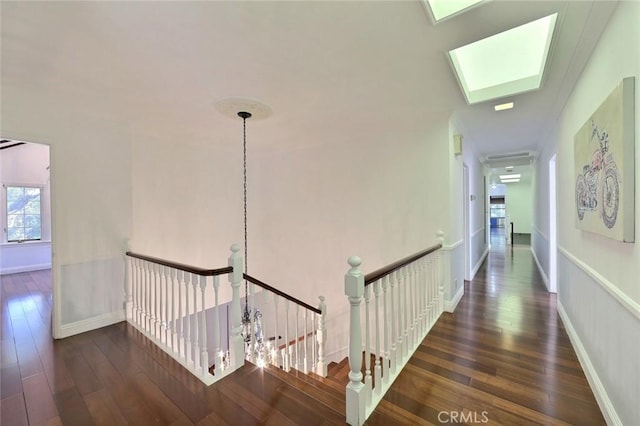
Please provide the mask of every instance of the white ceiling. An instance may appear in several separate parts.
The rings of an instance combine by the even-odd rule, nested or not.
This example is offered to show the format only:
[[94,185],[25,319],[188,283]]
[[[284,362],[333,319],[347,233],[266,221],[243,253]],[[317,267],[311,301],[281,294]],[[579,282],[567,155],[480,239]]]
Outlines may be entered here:
[[[546,130],[555,120],[616,4],[608,1],[492,1],[434,25],[420,1],[260,2],[1,2],[2,22],[2,87],[43,94],[128,124],[141,131],[160,132],[196,141],[238,136],[238,129],[213,107],[217,100],[235,96],[257,98],[271,107],[273,113],[261,129],[263,145],[289,147],[305,142],[305,134],[323,135],[329,126],[362,135],[383,129],[386,122],[405,125],[437,115],[451,115],[464,140],[479,156],[525,150],[538,151]],[[559,11],[559,16],[547,74],[541,90],[504,99],[516,102],[514,110],[494,112],[494,102],[466,105],[445,53],[457,47]]]

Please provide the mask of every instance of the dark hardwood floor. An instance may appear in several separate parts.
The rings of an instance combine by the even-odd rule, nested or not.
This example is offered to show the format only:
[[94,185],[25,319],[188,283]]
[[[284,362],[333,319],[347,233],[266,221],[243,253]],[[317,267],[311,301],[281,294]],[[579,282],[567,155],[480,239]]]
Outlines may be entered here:
[[[315,425],[344,424],[344,388],[349,367],[345,362],[330,366],[331,378],[324,379],[286,373],[280,370],[258,368],[251,365],[207,388],[125,322],[53,342],[50,336],[51,291],[49,270],[2,276],[0,282],[2,301],[1,331],[2,351],[0,392],[2,425],[152,425],[211,425],[296,424]],[[490,257],[471,283],[466,283],[465,295],[454,314],[443,314],[367,423],[372,425],[455,424],[571,424],[578,425],[605,424],[555,308],[555,297],[546,292],[527,246],[506,247],[496,243]]]

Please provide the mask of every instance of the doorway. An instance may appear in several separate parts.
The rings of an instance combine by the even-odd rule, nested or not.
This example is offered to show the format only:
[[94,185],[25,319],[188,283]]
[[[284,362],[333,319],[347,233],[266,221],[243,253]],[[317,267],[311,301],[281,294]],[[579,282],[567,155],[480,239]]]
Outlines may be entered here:
[[465,280],[470,281],[471,279],[471,250],[470,219],[470,211],[471,207],[470,202],[470,193],[469,170],[468,166],[463,163],[463,201],[462,205],[464,214],[463,222],[465,262]]
[[[52,274],[52,213],[50,169],[51,159],[49,145],[6,138],[1,138],[0,143],[0,179],[2,186],[0,205],[0,213],[3,233],[0,237],[0,275],[8,277],[5,282],[13,282],[12,276],[19,280],[26,279],[30,274],[39,277]],[[53,289],[50,288],[46,291],[41,289],[52,304],[55,300]],[[52,276],[48,281],[51,288]]]
[[549,161],[549,245],[549,292],[556,293],[557,291],[557,223],[556,182],[556,154],[554,154]]

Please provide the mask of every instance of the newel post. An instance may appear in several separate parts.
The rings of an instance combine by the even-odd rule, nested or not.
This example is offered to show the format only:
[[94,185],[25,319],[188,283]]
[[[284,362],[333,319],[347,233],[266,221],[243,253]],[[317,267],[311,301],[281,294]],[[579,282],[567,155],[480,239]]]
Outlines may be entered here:
[[124,305],[125,309],[125,320],[130,318],[133,322],[133,263],[131,258],[126,255],[127,252],[131,251],[130,239],[125,239],[123,242],[123,247],[125,254],[124,259],[125,263],[125,284],[124,289],[125,295],[125,301]]
[[439,250],[440,256],[438,256],[437,276],[438,294],[438,311],[436,319],[444,310],[444,285],[445,267],[450,268],[450,264],[446,261],[444,253],[444,244],[445,240],[443,231],[439,230],[437,233],[437,240],[443,247]]
[[363,376],[361,371],[362,365],[362,334],[360,318],[360,306],[364,291],[364,276],[358,267],[361,265],[361,259],[355,255],[349,258],[348,262],[351,267],[345,276],[345,293],[349,300],[350,304],[349,358],[350,371],[349,376],[350,381],[346,387],[346,420],[349,425],[360,425],[364,423],[365,417],[365,394],[364,385],[362,381]]
[[320,301],[319,306],[321,313],[318,319],[317,339],[318,347],[318,361],[316,370],[316,374],[326,378],[328,374],[327,369],[327,365],[325,361],[326,328],[325,324],[326,318],[326,311],[327,309],[324,296],[319,296]]
[[231,316],[230,320],[231,324],[231,336],[229,345],[230,361],[230,367],[234,370],[241,367],[244,363],[245,354],[244,353],[244,342],[241,333],[242,329],[241,318],[240,293],[240,288],[243,278],[244,267],[243,266],[243,258],[239,253],[240,247],[236,244],[232,244],[231,249],[232,253],[228,261],[228,266],[233,267],[233,272],[229,273],[229,279],[232,289],[232,297]]

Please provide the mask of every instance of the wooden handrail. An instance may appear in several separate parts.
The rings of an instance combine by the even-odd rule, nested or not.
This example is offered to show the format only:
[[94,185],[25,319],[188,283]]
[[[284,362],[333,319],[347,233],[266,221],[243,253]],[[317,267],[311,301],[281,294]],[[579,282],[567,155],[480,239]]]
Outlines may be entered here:
[[321,310],[305,303],[265,283],[243,272],[243,278],[248,281],[264,289],[271,291],[279,296],[291,301],[312,311],[318,314],[321,314]]
[[365,286],[370,284],[384,277],[414,261],[419,259],[438,250],[442,248],[442,244],[438,244],[419,252],[399,260],[386,266],[365,275]]
[[233,267],[226,267],[215,269],[206,269],[194,266],[179,263],[149,256],[127,251],[125,254],[130,257],[136,258],[158,264],[194,274],[202,276],[212,276],[225,274],[233,272]]

